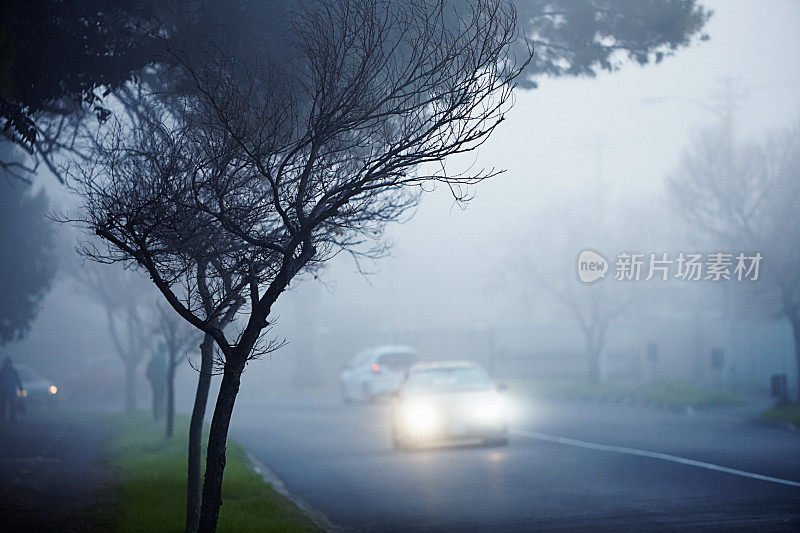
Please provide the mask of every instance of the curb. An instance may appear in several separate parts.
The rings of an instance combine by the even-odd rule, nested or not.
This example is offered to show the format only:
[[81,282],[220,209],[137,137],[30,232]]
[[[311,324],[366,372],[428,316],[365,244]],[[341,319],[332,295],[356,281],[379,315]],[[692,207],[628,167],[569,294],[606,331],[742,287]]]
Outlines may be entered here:
[[274,490],[289,500],[294,504],[318,527],[324,531],[329,532],[340,532],[344,530],[340,527],[336,526],[329,520],[325,514],[312,507],[307,501],[295,495],[291,494],[281,479],[273,472],[261,462],[256,459],[250,452],[245,450],[245,453],[253,471],[262,477],[264,482],[272,486]]
[[791,422],[781,421],[777,420],[773,420],[761,417],[757,417],[751,421],[757,425],[789,431],[795,431],[799,428]]

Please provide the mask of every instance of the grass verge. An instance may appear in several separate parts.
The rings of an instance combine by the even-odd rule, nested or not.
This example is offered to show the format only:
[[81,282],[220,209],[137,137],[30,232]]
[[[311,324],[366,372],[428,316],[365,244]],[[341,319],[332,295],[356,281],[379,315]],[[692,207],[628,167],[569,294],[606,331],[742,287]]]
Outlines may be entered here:
[[596,401],[615,402],[647,403],[679,409],[707,407],[742,403],[742,399],[730,392],[706,389],[685,381],[673,379],[656,381],[649,383],[635,383],[613,382],[594,383],[581,379],[552,379],[520,382],[512,383],[512,391],[545,397],[592,400]]
[[[121,417],[117,422],[120,431],[108,442],[106,450],[112,465],[119,469],[121,485],[119,493],[117,530],[123,532],[183,532],[185,515],[187,447],[188,422],[184,417],[176,420],[175,437],[169,440],[165,439],[163,425],[153,423],[149,416],[139,413],[134,415]],[[227,450],[227,460],[223,484],[223,504],[221,508],[218,528],[220,532],[277,531],[285,532],[304,531],[317,531],[316,527],[294,504],[273,490],[259,475],[252,471],[242,448],[229,440]]]
[[797,427],[800,426],[800,403],[786,403],[782,404],[778,404],[762,413],[761,418],[771,422],[784,423],[793,427]]

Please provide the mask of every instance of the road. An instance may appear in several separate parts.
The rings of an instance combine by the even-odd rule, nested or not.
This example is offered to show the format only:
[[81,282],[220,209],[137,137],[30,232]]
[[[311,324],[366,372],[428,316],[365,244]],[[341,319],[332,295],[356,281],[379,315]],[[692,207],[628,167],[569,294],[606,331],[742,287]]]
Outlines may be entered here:
[[115,471],[109,468],[102,451],[103,444],[113,432],[112,419],[95,414],[77,413],[67,407],[55,409],[40,405],[28,407],[28,412],[14,423],[0,421],[0,531],[7,532],[27,531],[36,532],[107,531],[112,530],[116,512]]
[[347,530],[370,531],[436,530],[447,531],[684,531],[689,530],[800,531],[800,433],[759,426],[727,418],[631,406],[515,399],[519,410],[509,447],[502,448],[449,448],[402,453],[392,450],[389,438],[390,404],[346,405],[333,395],[243,401],[238,404],[231,429],[233,437],[283,480],[289,491],[326,515],[332,523]]

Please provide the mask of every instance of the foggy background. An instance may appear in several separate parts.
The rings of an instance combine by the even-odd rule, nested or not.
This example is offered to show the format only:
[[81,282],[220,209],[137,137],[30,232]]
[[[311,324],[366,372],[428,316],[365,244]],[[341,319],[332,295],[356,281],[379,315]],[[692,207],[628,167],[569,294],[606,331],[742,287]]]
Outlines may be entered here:
[[[664,180],[677,168],[683,152],[703,130],[722,127],[729,111],[735,139],[759,139],[770,131],[792,124],[800,114],[800,3],[772,0],[760,2],[706,1],[715,12],[706,29],[711,38],[647,68],[628,63],[619,72],[590,79],[542,79],[539,90],[516,91],[516,104],[505,122],[475,156],[448,163],[452,166],[504,167],[508,172],[474,188],[475,198],[463,209],[445,187],[425,196],[413,219],[388,230],[395,243],[390,257],[361,265],[370,275],[360,274],[349,256],[336,257],[316,280],[300,280],[276,305],[277,322],[271,334],[288,340],[289,344],[266,359],[250,363],[241,391],[245,396],[294,389],[301,392],[337,387],[340,366],[360,348],[374,344],[397,343],[415,345],[423,358],[475,358],[499,378],[585,376],[589,368],[583,337],[566,309],[541,285],[556,277],[575,278],[575,257],[584,248],[598,249],[611,261],[622,249],[643,252],[738,251],[700,241],[669,205]],[[796,374],[789,324],[766,313],[736,314],[725,303],[727,285],[673,280],[659,285],[637,282],[627,285],[633,303],[611,324],[607,337],[607,379],[639,380],[673,376],[735,389],[766,390],[771,373]],[[60,271],[27,338],[3,348],[17,362],[31,362],[68,395],[82,379],[91,386],[106,387],[109,400],[122,403],[123,366],[108,336],[105,312],[68,274],[81,261],[71,250],[79,237],[71,227],[60,226]],[[197,375],[186,363],[177,371],[177,410],[188,412]],[[36,182],[47,190],[53,210],[70,210],[75,200],[47,175]],[[146,353],[139,368],[139,405],[147,404]],[[725,351],[725,368],[712,370],[709,353],[715,347]],[[648,342],[660,346],[655,369],[645,359]],[[567,240],[554,238],[554,228],[571,228]],[[619,283],[607,278],[605,290],[623,290]]]

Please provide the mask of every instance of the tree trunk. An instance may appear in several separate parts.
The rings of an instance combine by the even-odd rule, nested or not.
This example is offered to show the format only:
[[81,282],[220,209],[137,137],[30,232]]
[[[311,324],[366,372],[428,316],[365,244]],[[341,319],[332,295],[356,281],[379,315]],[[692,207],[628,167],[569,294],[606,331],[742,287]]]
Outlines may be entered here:
[[213,363],[213,339],[210,335],[206,334],[200,346],[201,354],[201,363],[194,405],[191,417],[189,434],[187,490],[186,533],[196,532],[199,526],[201,498],[202,452],[202,440],[203,426],[210,386]]
[[595,384],[599,382],[600,378],[600,350],[593,347],[588,349],[590,362],[589,375],[589,379],[590,383]]
[[796,381],[798,388],[798,392],[797,401],[800,402],[800,316],[789,316],[792,327],[793,335],[795,343],[795,356],[797,361],[798,369],[798,373],[796,377]]
[[592,333],[586,337],[586,344],[587,356],[589,360],[589,375],[588,377],[591,384],[599,383],[601,375],[600,360],[602,348],[602,345],[594,333]]
[[175,362],[172,359],[171,355],[167,372],[167,383],[166,428],[166,437],[169,438],[173,437],[174,429],[174,413],[175,409],[174,402],[174,380],[176,368]]
[[601,378],[605,379],[604,372],[602,367],[603,363],[602,359],[605,346],[605,333],[604,326],[600,325],[592,328],[592,330],[586,334],[586,345],[589,358],[589,380],[593,385],[601,381]]
[[239,388],[241,372],[244,363],[238,365],[226,362],[213,416],[209,436],[206,461],[206,468],[203,488],[200,521],[198,531],[202,533],[212,533],[216,531],[220,506],[222,505],[222,482],[226,459],[226,443],[230,420]]
[[136,410],[136,363],[131,364],[126,361],[124,365],[125,371],[125,412],[132,412]]

